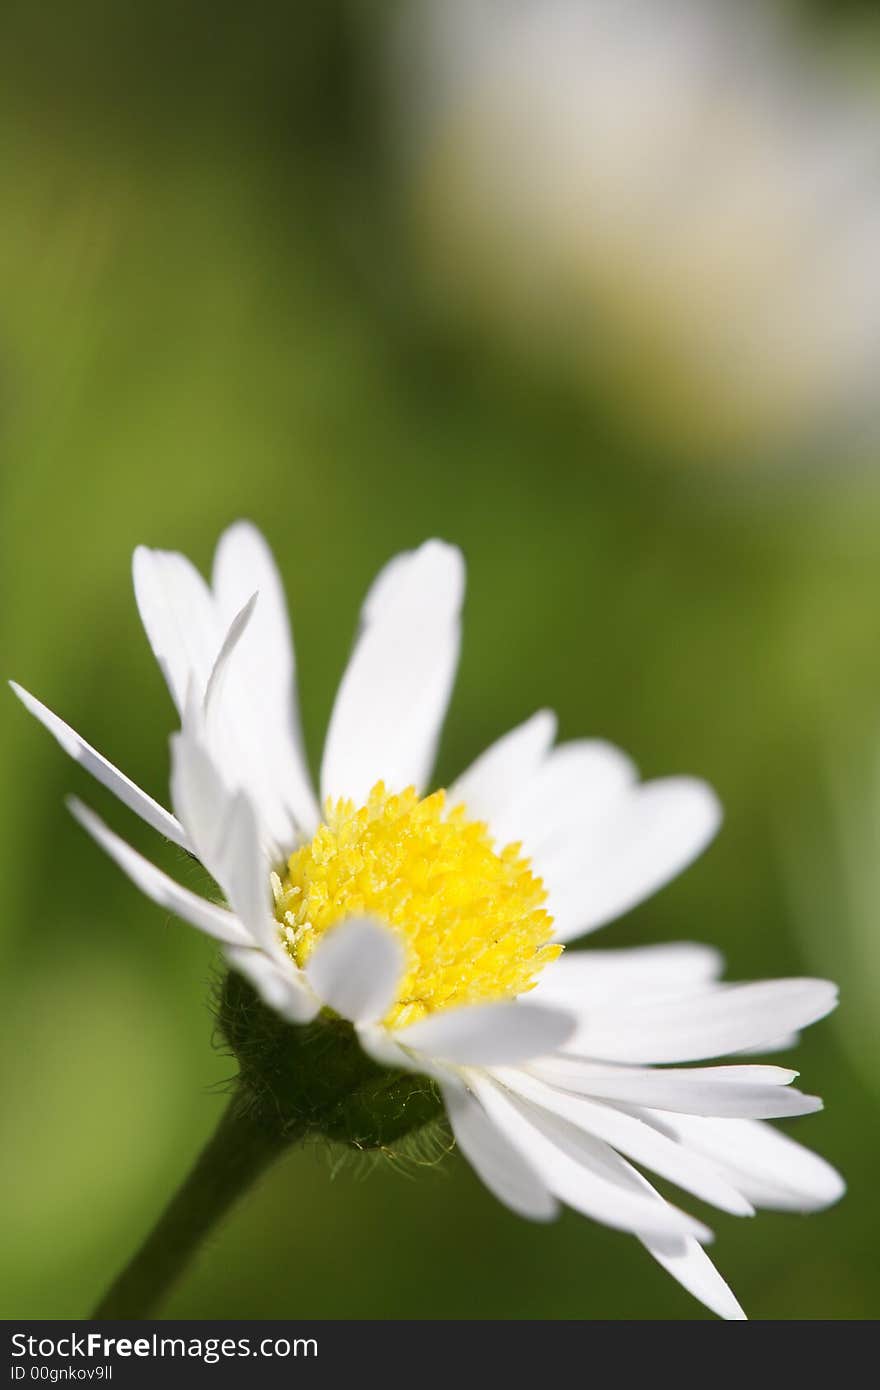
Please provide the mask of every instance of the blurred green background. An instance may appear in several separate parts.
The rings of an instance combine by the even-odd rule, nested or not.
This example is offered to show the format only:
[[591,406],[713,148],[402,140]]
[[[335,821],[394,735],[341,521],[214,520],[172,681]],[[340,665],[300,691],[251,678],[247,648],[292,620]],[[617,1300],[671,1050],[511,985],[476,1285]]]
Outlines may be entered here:
[[[464,547],[470,576],[463,662],[437,771],[442,784],[499,733],[546,703],[559,710],[562,736],[602,735],[630,750],[646,775],[693,771],[712,781],[727,808],[724,832],[697,867],[599,938],[607,946],[696,937],[722,947],[734,978],[820,972],[842,981],[841,1011],[806,1035],[796,1055],[804,1089],[825,1096],[827,1111],[787,1127],[842,1168],[851,1190],[839,1207],[810,1219],[766,1213],[749,1223],[712,1212],[716,1259],[752,1318],[868,1318],[880,1306],[880,1199],[877,1192],[880,849],[880,481],[872,455],[844,470],[833,438],[803,466],[790,447],[746,470],[706,449],[670,469],[668,439],[653,454],[636,385],[622,402],[512,347],[498,321],[440,314],[388,133],[395,118],[383,54],[390,7],[349,3],[179,5],[70,0],[66,4],[5,5],[0,23],[0,615],[5,673],[33,690],[154,795],[165,800],[171,707],[136,617],[128,565],[137,542],[183,550],[205,568],[220,529],[241,514],[263,527],[279,558],[294,615],[306,736],[314,764],[365,586],[388,556],[435,533]],[[61,799],[75,789],[163,865],[193,882],[192,869],[78,771],[8,695],[0,703],[0,1006],[2,1094],[0,1312],[4,1317],[83,1317],[151,1224],[217,1120],[231,1064],[213,1049],[207,998],[215,962],[210,944],[142,899],[69,819]],[[163,1310],[168,1317],[529,1318],[709,1317],[631,1241],[568,1213],[552,1227],[531,1227],[499,1207],[457,1157],[424,1172],[332,1170],[318,1151],[288,1156],[213,1237]],[[798,23],[828,35],[860,23],[860,6],[799,6]]]

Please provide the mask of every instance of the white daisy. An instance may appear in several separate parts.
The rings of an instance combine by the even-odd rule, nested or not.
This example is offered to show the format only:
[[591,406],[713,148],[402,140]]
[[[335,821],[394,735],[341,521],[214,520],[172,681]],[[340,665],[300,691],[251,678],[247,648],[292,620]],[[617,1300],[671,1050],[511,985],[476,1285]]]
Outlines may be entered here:
[[711,1232],[656,1192],[633,1162],[726,1211],[747,1216],[756,1205],[801,1210],[821,1208],[842,1195],[842,1181],[827,1164],[763,1122],[820,1109],[820,1101],[789,1088],[795,1071],[739,1061],[733,1066],[683,1067],[679,1064],[774,1047],[833,1008],[837,992],[829,982],[800,979],[733,985],[719,983],[722,960],[710,947],[688,944],[562,955],[562,943],[604,925],[666,883],[701,851],[720,823],[719,803],[705,783],[683,777],[640,784],[630,759],[602,741],[575,741],[554,747],[555,717],[542,710],[494,744],[449,789],[424,796],[458,660],[465,569],[459,550],[435,539],[390,561],[372,586],[332,714],[322,760],[320,806],[312,787],[298,726],[293,646],[279,577],[266,543],[251,525],[240,522],[222,535],[210,587],[180,554],[138,548],[133,578],[140,615],[182,721],[172,740],[171,814],[136,786],[48,709],[16,685],[16,693],[66,750],[148,824],[197,857],[221,887],[227,907],[205,900],[157,869],[76,800],[73,814],[145,894],[222,943],[228,961],[286,1021],[303,1025],[326,1007],[352,1023],[364,1050],[384,1066],[426,1074],[438,1084],[459,1147],[490,1190],[513,1210],[538,1221],[553,1218],[560,1202],[634,1236],[694,1295],[725,1318],[744,1314],[702,1249]]

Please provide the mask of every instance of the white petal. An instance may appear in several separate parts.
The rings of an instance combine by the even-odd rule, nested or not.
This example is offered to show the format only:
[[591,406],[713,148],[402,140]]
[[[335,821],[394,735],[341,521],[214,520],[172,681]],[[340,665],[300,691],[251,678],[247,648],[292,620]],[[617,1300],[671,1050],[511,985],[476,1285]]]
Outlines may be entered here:
[[603,824],[625,800],[637,777],[636,768],[627,755],[609,743],[597,740],[577,740],[560,745],[551,752],[531,779],[522,786],[520,793],[493,821],[493,828],[501,843],[521,841],[528,854],[536,857],[544,852],[568,846],[579,848],[598,825]]
[[589,1058],[632,1063],[690,1062],[720,1055],[778,1037],[781,1031],[804,1027],[829,1013],[837,1003],[837,989],[831,982],[812,979],[787,979],[709,988],[704,994],[675,999],[620,1004],[598,1010],[582,1020],[575,1036],[567,1046],[569,1052]]
[[144,894],[155,902],[216,939],[231,944],[251,945],[251,939],[244,928],[231,913],[182,887],[148,861],[107,827],[99,817],[75,798],[69,798],[67,804],[76,819],[110,856]]
[[792,1032],[754,1047],[740,1049],[737,1055],[747,1056],[754,1055],[766,1055],[794,1049],[800,1043],[800,1033]]
[[215,660],[204,692],[203,703],[205,714],[209,710],[214,700],[218,698],[230,666],[230,658],[238,646],[253,617],[259,595],[256,590],[244,605],[232,618],[229,624],[218,654]]
[[270,865],[261,846],[259,820],[247,796],[242,792],[230,793],[208,752],[185,724],[184,731],[172,738],[172,793],[174,805],[192,840],[199,858],[221,887],[234,912],[256,942],[273,954],[281,955],[277,926],[271,908]]
[[645,1106],[658,1110],[712,1116],[775,1118],[811,1113],[822,1108],[821,1099],[787,1088],[798,1072],[770,1066],[740,1066],[676,1069],[612,1067],[564,1058],[551,1058],[533,1063],[530,1070],[547,1082],[570,1092],[623,1104]]
[[457,1144],[481,1180],[501,1202],[520,1215],[534,1220],[549,1221],[557,1214],[558,1207],[540,1175],[491,1121],[478,1101],[469,1093],[456,1087],[444,1086],[442,1090],[445,1105]]
[[488,821],[491,825],[510,805],[525,785],[529,783],[549,751],[556,733],[556,718],[552,711],[542,710],[492,744],[449,789],[449,806],[465,803],[470,818]]
[[379,780],[397,792],[412,784],[420,790],[429,776],[457,665],[460,641],[460,613],[464,590],[464,567],[460,551],[435,539],[391,561],[380,574],[369,593],[363,609],[361,629],[337,695],[327,736],[321,775],[322,797],[349,797],[361,805]]
[[[642,1231],[636,1234],[644,1246],[665,1269],[696,1297],[721,1316],[730,1319],[739,1319],[745,1317],[728,1287],[705,1255],[695,1235],[671,1236]],[[656,1201],[664,1200],[646,1178],[626,1161],[615,1154],[621,1181],[625,1181],[637,1192]]]
[[[234,663],[230,663],[233,688],[226,693],[236,723],[246,721],[250,732],[250,754],[261,762],[264,781],[271,786],[276,804],[291,813],[302,833],[312,833],[320,818],[304,751],[296,694],[294,649],[283,588],[271,551],[259,531],[250,522],[237,522],[222,535],[215,554],[212,579],[216,601],[223,624],[230,624],[253,592],[259,593],[253,616],[238,645]],[[273,824],[280,816],[276,806]]]
[[759,1120],[719,1119],[686,1116],[664,1117],[685,1143],[709,1157],[755,1205],[774,1209],[806,1212],[820,1210],[836,1202],[845,1192],[845,1184],[839,1173],[825,1160],[774,1127]]
[[602,926],[640,903],[678,874],[699,855],[718,830],[722,814],[716,796],[705,783],[689,778],[669,778],[641,785],[620,798],[602,821],[547,857],[536,857],[536,865],[550,891],[549,909],[554,916],[557,936],[564,941]]
[[139,548],[134,557],[135,592],[145,628],[181,715],[192,687],[199,702],[208,696],[207,733],[210,748],[230,787],[248,791],[259,810],[264,841],[278,859],[289,853],[299,834],[312,833],[319,817],[299,739],[293,680],[293,652],[280,583],[268,549],[255,529],[242,522],[222,536],[215,562],[216,594],[212,593],[194,567],[182,555]]
[[201,729],[193,726],[192,712],[198,710],[197,700],[191,690],[182,732],[171,737],[171,783],[172,803],[200,860],[214,877],[219,879],[217,859],[223,824],[232,795],[200,738]]
[[[702,1246],[693,1235],[671,1236],[642,1231],[637,1233],[639,1240],[658,1262],[692,1294],[721,1316],[728,1319],[741,1319],[745,1316],[728,1287],[703,1251]],[[657,1202],[663,1201],[656,1189],[625,1160],[614,1154],[618,1167],[618,1180],[628,1182],[635,1191]]]
[[[640,1241],[653,1257],[684,1287],[714,1312],[728,1320],[742,1320],[745,1316],[729,1288],[708,1258],[697,1240],[691,1236],[679,1237],[658,1236],[639,1232]],[[643,1175],[626,1164],[631,1179],[638,1189],[659,1199],[659,1195]]]
[[258,821],[254,809],[245,793],[237,792],[231,801],[223,829],[223,836],[217,851],[221,875],[219,881],[233,909],[258,944],[277,955],[282,955],[279,939],[279,928],[272,911],[270,878],[260,845]]
[[[380,1023],[373,1023],[357,1025],[357,1032],[362,1049],[380,1066],[392,1070],[404,1070],[417,1073],[432,1074],[431,1066],[399,1046],[395,1039],[395,1035]],[[441,1067],[440,1072],[446,1076]]]
[[182,826],[170,813],[143,791],[90,745],[76,732],[43,704],[14,682],[10,682],[11,687],[28,711],[38,719],[53,736],[65,752],[77,761],[100,783],[116,795],[122,802],[162,835],[183,848],[188,848],[187,836]]
[[469,1073],[469,1081],[487,1113],[557,1197],[576,1210],[604,1224],[630,1232],[710,1238],[708,1229],[656,1196],[636,1191],[623,1160],[606,1144],[503,1092],[495,1083]]
[[512,1001],[470,1005],[438,1012],[395,1032],[395,1040],[402,1046],[429,1056],[461,1064],[492,1065],[519,1061],[551,1051],[562,1044],[573,1032],[575,1022],[571,1015],[554,1008]]
[[133,575],[136,600],[149,641],[179,712],[183,713],[190,681],[195,680],[200,698],[204,693],[225,633],[206,582],[187,558],[177,553],[155,550],[140,545],[133,554]]
[[673,1240],[640,1236],[641,1242],[653,1257],[689,1292],[712,1311],[725,1320],[745,1320],[746,1316],[731,1290],[699,1243],[693,1239]]
[[596,1008],[618,999],[626,1001],[668,995],[679,996],[701,989],[720,975],[724,964],[722,955],[711,947],[693,943],[672,943],[661,945],[612,950],[566,950],[563,955],[543,969],[529,997],[542,1002],[555,1003],[579,1012]]
[[[187,745],[198,745],[211,765],[217,795],[207,793],[203,800],[218,802],[207,816],[217,822],[221,812],[236,792],[245,794],[258,811],[259,839],[266,860],[274,867],[285,859],[298,839],[296,823],[291,811],[279,800],[274,772],[267,774],[267,763],[259,743],[260,714],[258,701],[250,701],[241,681],[242,672],[236,670],[237,650],[256,606],[257,595],[233,619],[212,669],[204,696],[200,695],[196,677],[190,679],[179,738]],[[179,783],[175,795],[182,795]],[[177,807],[182,820],[186,815]]]
[[[283,745],[276,749],[273,744],[271,721],[266,716],[264,698],[249,676],[241,649],[251,618],[259,608],[259,595],[255,595],[233,619],[214,664],[203,700],[199,699],[194,680],[191,684],[183,719],[184,731],[204,743],[228,787],[245,792],[259,810],[261,840],[270,859],[276,863],[286,858],[300,837],[301,828],[287,800],[283,776]],[[309,829],[313,828],[315,817],[311,817]]]
[[739,1215],[753,1215],[753,1208],[713,1165],[637,1118],[579,1096],[568,1095],[516,1069],[505,1069],[496,1074],[511,1091],[601,1140],[696,1196],[726,1211]]
[[356,1030],[362,1050],[382,1067],[391,1070],[400,1070],[432,1078],[440,1085],[461,1088],[465,1085],[460,1070],[455,1065],[432,1059],[402,1047],[395,1041],[395,1033],[379,1022],[357,1023]]
[[272,959],[258,949],[229,947],[225,953],[229,965],[250,981],[266,1004],[288,1022],[302,1024],[311,1021],[320,1010],[320,1003],[309,988],[302,974],[289,959],[285,968],[284,962]]
[[357,1024],[369,1024],[383,1017],[393,1003],[405,966],[404,950],[396,934],[380,923],[367,918],[349,920],[329,930],[317,943],[305,969],[307,980],[317,996],[339,1014]]

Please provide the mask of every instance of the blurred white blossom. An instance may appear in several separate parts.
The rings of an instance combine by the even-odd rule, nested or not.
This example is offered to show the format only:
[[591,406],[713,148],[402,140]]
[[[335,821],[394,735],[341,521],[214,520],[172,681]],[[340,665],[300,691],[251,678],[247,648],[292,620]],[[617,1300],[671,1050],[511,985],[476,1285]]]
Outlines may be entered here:
[[800,35],[767,8],[721,0],[422,0],[409,10],[395,52],[398,144],[421,245],[446,311],[502,328],[526,349],[619,396],[619,405],[662,446],[749,456],[860,447],[873,438],[880,323],[880,102],[805,51]]

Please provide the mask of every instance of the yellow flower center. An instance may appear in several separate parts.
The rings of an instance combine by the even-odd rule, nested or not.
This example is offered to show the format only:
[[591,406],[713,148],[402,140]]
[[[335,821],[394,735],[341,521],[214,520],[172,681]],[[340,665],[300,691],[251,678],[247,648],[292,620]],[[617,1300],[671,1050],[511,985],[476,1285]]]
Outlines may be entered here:
[[398,933],[405,946],[407,963],[396,1000],[384,1022],[389,1026],[403,1026],[433,1012],[466,1004],[511,998],[532,988],[542,967],[559,956],[563,946],[550,942],[552,919],[543,906],[548,895],[517,842],[496,850],[486,824],[468,819],[463,805],[446,811],[446,794],[442,790],[420,800],[414,788],[390,796],[381,782],[374,787],[365,806],[358,808],[349,800],[327,801],[325,819],[312,840],[291,855],[284,878],[273,874],[276,913],[286,948],[298,965],[304,966],[321,935],[349,917],[367,915],[380,919]]

